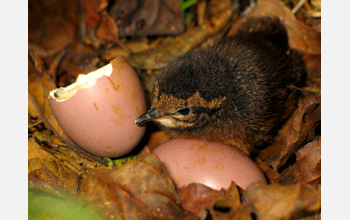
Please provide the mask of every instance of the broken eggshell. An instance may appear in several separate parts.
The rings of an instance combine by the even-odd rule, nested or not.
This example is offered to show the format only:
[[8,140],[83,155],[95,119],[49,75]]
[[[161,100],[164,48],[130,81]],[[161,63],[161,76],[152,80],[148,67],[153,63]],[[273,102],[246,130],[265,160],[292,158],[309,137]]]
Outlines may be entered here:
[[267,183],[265,176],[256,164],[249,158],[242,154],[239,150],[227,145],[200,140],[184,139],[172,139],[163,143],[153,150],[153,153],[157,155],[166,168],[178,189],[191,183],[200,183],[217,190],[221,190],[221,188],[227,189],[233,180],[241,188],[246,189],[251,183],[258,182]]
[[58,122],[70,139],[80,147],[94,155],[104,157],[118,157],[124,155],[129,152],[139,143],[143,136],[145,131],[145,127],[140,127],[135,124],[135,119],[144,112],[146,111],[146,103],[144,91],[137,73],[123,57],[117,57],[108,64],[97,70],[85,75],[79,75],[76,82],[66,87],[56,89],[51,91],[49,97],[49,102],[53,113]]

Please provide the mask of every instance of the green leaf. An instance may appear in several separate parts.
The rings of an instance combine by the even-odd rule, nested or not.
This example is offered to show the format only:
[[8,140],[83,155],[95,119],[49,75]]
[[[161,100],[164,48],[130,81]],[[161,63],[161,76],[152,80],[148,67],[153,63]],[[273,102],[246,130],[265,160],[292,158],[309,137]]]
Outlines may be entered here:
[[185,11],[189,8],[193,6],[193,5],[197,3],[197,1],[195,0],[179,0],[179,1],[181,5],[182,12],[185,14]]
[[82,220],[86,219],[93,220],[100,220],[101,218],[93,211],[85,207],[85,203],[79,199],[67,198],[61,198],[53,194],[37,189],[28,189],[28,219],[56,219],[73,220],[77,219]]

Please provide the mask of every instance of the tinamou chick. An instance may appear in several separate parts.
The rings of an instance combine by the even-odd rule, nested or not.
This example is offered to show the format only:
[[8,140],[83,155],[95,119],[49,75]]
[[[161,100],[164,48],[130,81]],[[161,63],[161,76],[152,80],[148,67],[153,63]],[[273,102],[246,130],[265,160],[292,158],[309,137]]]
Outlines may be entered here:
[[160,71],[155,82],[151,109],[136,120],[136,124],[140,125],[152,120],[161,126],[170,138],[184,138],[199,139],[231,145],[247,155],[273,137],[277,129],[291,114],[295,108],[300,91],[298,87],[302,86],[306,72],[304,64],[299,54],[289,47],[287,31],[278,18],[261,17],[259,18],[252,18],[243,23],[240,29],[235,36],[225,38],[213,46],[187,54],[170,63]]

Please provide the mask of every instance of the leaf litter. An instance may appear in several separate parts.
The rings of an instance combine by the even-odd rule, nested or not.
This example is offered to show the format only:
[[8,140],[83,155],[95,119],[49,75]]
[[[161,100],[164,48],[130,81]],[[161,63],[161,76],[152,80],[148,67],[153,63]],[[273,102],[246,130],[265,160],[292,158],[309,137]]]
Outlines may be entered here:
[[[39,189],[62,198],[68,195],[78,196],[89,209],[96,211],[102,219],[320,219],[321,156],[320,119],[321,106],[320,83],[320,34],[317,27],[309,27],[313,24],[317,25],[321,19],[315,15],[321,6],[315,0],[300,8],[295,16],[292,12],[294,2],[271,0],[259,0],[250,12],[243,15],[236,13],[237,5],[232,5],[230,1],[199,1],[186,10],[186,30],[181,34],[166,36],[169,30],[163,29],[165,35],[151,36],[137,34],[126,37],[120,34],[115,12],[112,13],[111,8],[118,9],[118,5],[112,5],[107,1],[65,1],[63,5],[52,1],[43,2],[31,0],[29,6],[28,117],[28,188]],[[176,189],[171,179],[159,160],[148,151],[168,139],[163,132],[153,128],[149,131],[147,143],[143,151],[136,155],[136,160],[125,160],[122,166],[104,167],[102,159],[85,152],[69,140],[53,116],[47,98],[50,90],[59,86],[70,84],[78,74],[87,73],[102,66],[120,54],[126,57],[138,72],[145,86],[145,90],[149,91],[157,71],[169,62],[190,51],[216,40],[224,35],[233,35],[242,21],[250,16],[271,14],[285,21],[292,47],[302,52],[308,72],[306,86],[300,91],[303,95],[295,112],[282,127],[273,142],[255,156],[254,160],[263,171],[270,184],[253,184],[244,191],[233,182],[228,189],[214,190],[198,183],[194,183],[180,189]],[[156,26],[161,27],[163,14],[152,14]],[[46,13],[43,8],[56,8],[53,13]],[[160,1],[156,4],[170,4],[171,1]],[[84,10],[84,5],[94,9],[88,11]]]

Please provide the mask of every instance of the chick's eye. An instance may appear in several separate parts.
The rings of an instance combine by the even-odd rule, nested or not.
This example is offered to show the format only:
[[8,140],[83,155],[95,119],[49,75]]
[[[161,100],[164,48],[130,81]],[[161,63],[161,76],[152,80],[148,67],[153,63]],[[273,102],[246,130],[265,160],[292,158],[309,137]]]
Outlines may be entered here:
[[190,108],[184,108],[177,111],[177,113],[181,115],[186,116],[190,114],[191,112]]

